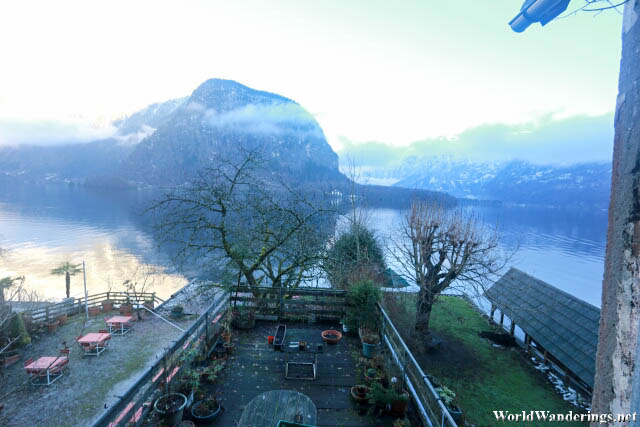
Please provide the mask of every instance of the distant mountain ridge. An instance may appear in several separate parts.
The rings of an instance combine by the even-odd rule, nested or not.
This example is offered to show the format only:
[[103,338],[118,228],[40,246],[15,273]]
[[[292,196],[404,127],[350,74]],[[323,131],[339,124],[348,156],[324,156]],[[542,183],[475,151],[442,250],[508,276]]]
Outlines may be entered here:
[[360,182],[378,183],[383,182],[392,186],[444,192],[459,198],[478,200],[491,200],[522,204],[530,204],[556,206],[586,206],[606,209],[609,201],[611,162],[592,162],[561,166],[557,165],[539,165],[521,160],[494,162],[485,162],[465,160],[458,157],[442,155],[433,157],[427,154],[423,156],[411,156],[394,165],[383,166],[379,164],[365,165],[362,169]]

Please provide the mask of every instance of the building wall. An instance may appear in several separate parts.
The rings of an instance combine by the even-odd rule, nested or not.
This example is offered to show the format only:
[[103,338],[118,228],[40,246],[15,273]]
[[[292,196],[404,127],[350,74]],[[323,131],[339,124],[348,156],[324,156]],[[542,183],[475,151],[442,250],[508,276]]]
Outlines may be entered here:
[[640,372],[635,369],[638,338],[638,321],[640,317],[640,87],[640,24],[637,19],[640,14],[640,0],[631,0],[625,5],[622,36],[622,55],[615,121],[615,129],[611,194],[603,286],[599,340],[596,361],[596,374],[592,405],[592,412],[614,413],[628,413],[640,410],[637,404],[640,398],[637,394],[632,397],[633,384],[640,391]]

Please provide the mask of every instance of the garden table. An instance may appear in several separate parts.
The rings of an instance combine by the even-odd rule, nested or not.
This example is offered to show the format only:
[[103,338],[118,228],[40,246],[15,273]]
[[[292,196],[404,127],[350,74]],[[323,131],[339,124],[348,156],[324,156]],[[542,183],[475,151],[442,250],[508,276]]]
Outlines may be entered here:
[[130,316],[115,316],[105,319],[105,322],[109,328],[109,332],[113,335],[123,335],[130,331],[132,327],[133,316],[129,315]]
[[317,411],[316,407],[309,397],[299,392],[291,390],[273,390],[261,394],[254,398],[247,406],[243,412],[239,422],[239,427],[276,427],[279,420],[281,420],[314,426],[316,425]]
[[82,337],[78,338],[77,342],[83,349],[86,355],[94,355],[99,356],[106,348],[111,337],[111,333],[89,333]]
[[[39,385],[50,385],[63,375],[63,368],[67,365],[69,361],[67,357],[61,356],[63,357],[41,357],[37,360],[27,364],[24,367],[25,371],[31,376],[31,383]],[[46,379],[46,382],[38,382],[38,378]]]

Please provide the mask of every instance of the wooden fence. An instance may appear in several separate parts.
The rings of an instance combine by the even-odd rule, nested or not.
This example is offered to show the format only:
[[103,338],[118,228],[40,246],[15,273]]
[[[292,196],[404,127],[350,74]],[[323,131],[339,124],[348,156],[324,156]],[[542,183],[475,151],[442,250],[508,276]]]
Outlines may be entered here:
[[[71,298],[58,303],[48,305],[31,310],[27,310],[23,312],[23,316],[30,316],[34,323],[44,323],[55,320],[60,316],[65,314],[70,315],[81,313],[85,311],[85,297],[81,298]],[[165,302],[153,293],[141,293],[109,292],[104,292],[88,296],[86,304],[89,308],[94,307],[100,307],[103,301],[111,300],[115,305],[120,305],[129,301],[134,304],[140,304],[153,300],[156,304]]]
[[258,318],[281,320],[302,321],[339,320],[344,317],[347,304],[345,291],[328,289],[306,288],[291,289],[287,288],[275,288],[267,287],[253,288],[245,286],[241,286],[231,290],[231,305],[254,309]]
[[[207,310],[165,353],[166,358],[173,359],[191,348],[201,349],[202,345],[209,342],[212,336],[220,332],[220,319],[231,307],[250,307],[256,311],[256,315],[281,320],[285,319],[296,321],[330,319],[335,320],[343,317],[348,303],[345,292],[325,289],[293,289],[241,287],[219,297]],[[425,426],[457,427],[457,425],[436,392],[433,385],[418,364],[383,308],[378,305],[383,343],[387,348],[393,361],[405,375],[406,386]],[[159,358],[157,362],[140,376],[136,382],[117,403],[104,413],[94,426],[105,427],[119,427],[127,425],[140,426],[151,409],[151,403],[162,393],[157,381],[163,370],[163,358]],[[180,368],[171,366],[171,375],[175,376]]]

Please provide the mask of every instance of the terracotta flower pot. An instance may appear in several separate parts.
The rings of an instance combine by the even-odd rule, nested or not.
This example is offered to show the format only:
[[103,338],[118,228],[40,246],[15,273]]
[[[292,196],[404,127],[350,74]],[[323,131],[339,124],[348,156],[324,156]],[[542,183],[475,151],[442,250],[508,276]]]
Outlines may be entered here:
[[122,315],[132,315],[133,311],[133,306],[130,304],[121,304],[119,308],[119,313]]
[[342,333],[338,331],[334,330],[324,330],[321,334],[322,338],[326,343],[331,344],[337,344],[340,340],[342,337]]
[[58,317],[59,326],[62,326],[67,323],[67,320],[68,318],[67,314],[63,314]]
[[354,400],[359,403],[367,403],[368,401],[367,394],[369,391],[369,387],[365,385],[356,385],[352,387],[351,388],[351,395]]
[[49,333],[52,333],[56,331],[59,324],[59,321],[57,320],[46,324],[47,329]]
[[405,398],[391,401],[390,406],[390,412],[392,416],[399,417],[404,417],[406,411],[408,406],[409,400],[409,395],[405,392],[404,394]]
[[100,307],[89,307],[88,310],[89,315],[92,316],[96,316],[101,313],[99,312],[101,311]]
[[113,302],[110,300],[106,300],[101,302],[102,307],[102,311],[106,313],[107,312],[109,312],[113,310]]

